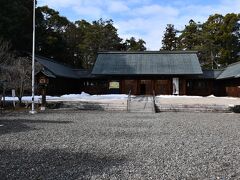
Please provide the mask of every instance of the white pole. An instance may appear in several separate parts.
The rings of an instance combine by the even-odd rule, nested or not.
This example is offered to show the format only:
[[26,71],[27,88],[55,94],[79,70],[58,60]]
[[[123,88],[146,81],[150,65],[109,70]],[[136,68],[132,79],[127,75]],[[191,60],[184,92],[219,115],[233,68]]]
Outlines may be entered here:
[[30,112],[30,114],[34,114],[36,113],[34,105],[34,95],[35,85],[34,87],[35,81],[35,10],[36,2],[37,1],[33,0],[33,32],[32,47],[32,108]]

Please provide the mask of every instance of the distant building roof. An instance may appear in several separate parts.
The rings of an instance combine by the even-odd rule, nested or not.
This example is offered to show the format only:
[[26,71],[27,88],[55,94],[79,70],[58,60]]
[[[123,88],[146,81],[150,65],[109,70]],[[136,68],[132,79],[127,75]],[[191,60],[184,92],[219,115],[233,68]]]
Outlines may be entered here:
[[231,64],[218,76],[217,80],[218,79],[222,79],[235,78],[240,78],[240,62],[235,63]]
[[201,75],[202,78],[207,79],[217,79],[219,75],[224,71],[222,70],[215,69],[213,70],[201,70],[203,71],[203,75]]
[[35,60],[39,63],[44,67],[41,71],[42,73],[48,77],[55,78],[58,76],[61,77],[78,79],[85,78],[95,78],[95,76],[91,74],[91,70],[85,69],[74,69],[65,65],[59,63],[51,59],[39,56],[37,56],[36,55]]
[[163,51],[157,51],[159,52],[151,51],[147,51],[145,52],[102,52],[98,54],[97,60],[95,64],[93,69],[92,74],[103,75],[195,75],[202,74],[202,72],[196,52],[182,51],[169,51],[171,52]]

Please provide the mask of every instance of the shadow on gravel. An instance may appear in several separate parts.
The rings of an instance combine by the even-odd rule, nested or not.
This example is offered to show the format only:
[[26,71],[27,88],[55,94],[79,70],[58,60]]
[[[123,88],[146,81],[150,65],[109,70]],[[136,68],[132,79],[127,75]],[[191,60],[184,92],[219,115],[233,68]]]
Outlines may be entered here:
[[35,128],[27,125],[29,123],[37,123],[35,124],[44,123],[64,124],[73,123],[70,121],[57,121],[39,120],[32,120],[18,119],[16,120],[0,120],[0,135],[10,133],[22,132],[25,131],[36,130]]
[[112,167],[117,167],[121,165],[126,161],[126,157],[112,157],[104,155],[97,155],[86,153],[76,152],[68,152],[64,150],[42,150],[39,152],[31,152],[23,150],[16,150],[7,149],[3,150],[0,150],[0,177],[3,179],[87,179],[96,178],[100,179],[102,177],[109,179],[108,177],[111,176],[119,177],[121,172],[116,170],[111,172]]

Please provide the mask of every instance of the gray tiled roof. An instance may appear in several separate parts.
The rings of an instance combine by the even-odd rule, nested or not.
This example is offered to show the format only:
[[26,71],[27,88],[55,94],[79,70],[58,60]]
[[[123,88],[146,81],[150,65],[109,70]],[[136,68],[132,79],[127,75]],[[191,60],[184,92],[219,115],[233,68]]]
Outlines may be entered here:
[[165,52],[160,51],[156,52],[147,51],[149,52],[103,52],[98,54],[98,57],[93,69],[92,74],[105,75],[187,75],[202,74],[202,72],[196,52],[177,51]]
[[74,71],[72,68],[66,66],[56,62],[50,59],[38,56],[36,56],[35,59],[37,62],[41,64],[44,68],[44,69],[48,69],[46,70],[52,72],[50,73],[56,76],[64,77],[69,78],[74,78],[78,79],[79,77]]
[[96,76],[91,74],[91,71],[93,70],[87,69],[74,69],[65,65],[59,63],[51,59],[39,56],[37,56],[36,55],[35,60],[43,66],[43,68],[41,71],[43,74],[47,76],[52,78],[56,78],[57,76],[61,77],[79,79],[88,79],[97,78]]
[[217,79],[221,79],[236,78],[240,78],[240,62],[236,62],[238,63],[231,64],[219,75]]

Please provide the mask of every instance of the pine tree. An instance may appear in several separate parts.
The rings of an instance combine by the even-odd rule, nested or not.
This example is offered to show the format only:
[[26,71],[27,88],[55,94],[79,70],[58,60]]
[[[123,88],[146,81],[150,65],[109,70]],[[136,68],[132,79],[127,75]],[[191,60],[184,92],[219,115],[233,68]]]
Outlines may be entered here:
[[129,51],[145,51],[146,49],[145,45],[146,43],[144,40],[140,39],[138,41],[133,37],[129,38],[131,39],[126,39],[125,44],[126,50]]
[[197,23],[195,21],[191,20],[190,20],[188,25],[186,25],[184,30],[183,30],[181,35],[179,36],[179,40],[178,49],[183,50],[197,50],[201,44],[202,38],[201,33],[202,33],[201,29]]
[[174,25],[170,24],[168,24],[166,28],[162,42],[162,48],[160,49],[165,50],[171,51],[176,50],[177,46],[177,42],[176,31],[174,27]]

